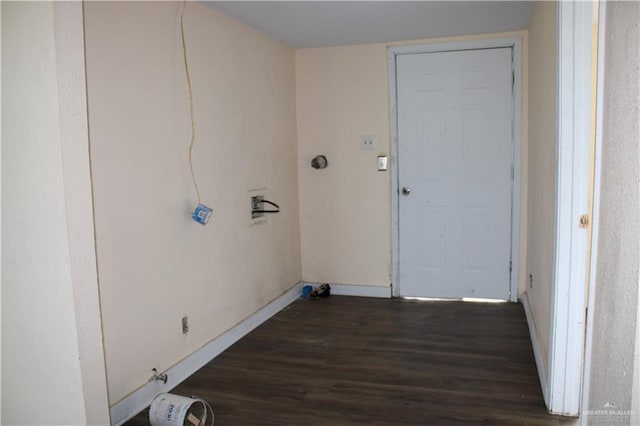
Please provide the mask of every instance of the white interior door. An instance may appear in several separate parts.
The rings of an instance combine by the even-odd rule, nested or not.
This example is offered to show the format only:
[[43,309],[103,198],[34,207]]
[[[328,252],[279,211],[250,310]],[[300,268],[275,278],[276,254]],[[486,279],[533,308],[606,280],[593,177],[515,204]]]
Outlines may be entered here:
[[511,264],[511,236],[513,173],[513,103],[512,48],[507,48],[486,49],[397,55],[397,80],[399,215],[399,295],[406,296],[449,298],[473,297],[478,298],[509,299]]

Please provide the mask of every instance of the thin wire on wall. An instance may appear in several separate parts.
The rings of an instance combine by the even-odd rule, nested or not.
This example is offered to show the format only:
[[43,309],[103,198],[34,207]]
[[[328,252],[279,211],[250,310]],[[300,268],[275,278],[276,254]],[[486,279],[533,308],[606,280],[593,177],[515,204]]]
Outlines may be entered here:
[[184,30],[184,10],[186,7],[186,2],[183,2],[183,6],[180,20],[183,57],[188,90],[191,128],[191,137],[188,152],[190,171],[197,198],[197,203],[200,204],[201,200],[199,188],[197,183],[193,165],[192,154],[195,141],[195,128],[193,108],[193,103],[192,88],[188,63]]

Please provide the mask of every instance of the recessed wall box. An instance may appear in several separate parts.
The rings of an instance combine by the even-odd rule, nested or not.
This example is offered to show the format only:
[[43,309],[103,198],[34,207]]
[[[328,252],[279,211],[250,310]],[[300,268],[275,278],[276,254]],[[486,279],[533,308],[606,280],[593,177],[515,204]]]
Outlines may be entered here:
[[259,217],[264,217],[264,212],[261,212],[263,203],[264,197],[263,195],[259,195],[255,196],[251,196],[251,215],[252,219],[261,218]]
[[[265,213],[279,213],[280,209],[279,205],[271,201],[264,199],[264,196],[251,196],[251,209],[252,219],[264,217]],[[275,208],[265,209],[265,204]]]

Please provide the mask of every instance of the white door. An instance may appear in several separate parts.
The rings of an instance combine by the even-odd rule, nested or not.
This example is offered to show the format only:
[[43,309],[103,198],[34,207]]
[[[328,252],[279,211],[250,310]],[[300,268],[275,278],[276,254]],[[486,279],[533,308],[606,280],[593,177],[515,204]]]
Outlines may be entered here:
[[397,55],[398,162],[399,200],[399,292],[401,296],[448,298],[472,297],[477,298],[509,299],[511,260],[511,229],[513,166],[513,141],[512,48],[496,48],[475,50]]

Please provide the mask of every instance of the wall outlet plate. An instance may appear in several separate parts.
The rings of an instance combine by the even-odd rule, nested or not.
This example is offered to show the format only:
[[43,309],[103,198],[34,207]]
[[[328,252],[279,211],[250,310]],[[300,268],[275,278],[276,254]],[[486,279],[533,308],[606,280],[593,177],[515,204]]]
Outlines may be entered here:
[[267,223],[267,215],[261,214],[254,214],[252,211],[256,209],[257,206],[259,210],[263,207],[261,202],[257,205],[254,203],[258,200],[268,198],[269,192],[267,188],[261,188],[249,190],[250,204],[246,207],[250,207],[249,210],[250,226],[256,225],[263,224]]
[[262,195],[258,195],[254,196],[251,196],[251,201],[252,219],[265,216],[264,215],[264,213],[254,213],[255,210],[262,210],[264,207],[262,201],[263,199],[264,201],[264,196]]
[[388,169],[388,158],[386,155],[382,154],[377,157],[377,170],[380,171],[387,171]]

